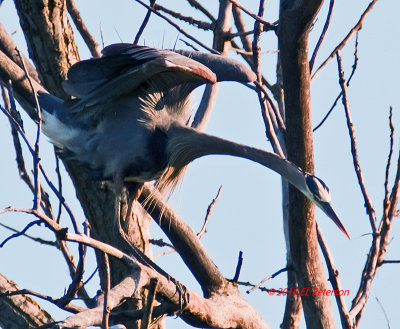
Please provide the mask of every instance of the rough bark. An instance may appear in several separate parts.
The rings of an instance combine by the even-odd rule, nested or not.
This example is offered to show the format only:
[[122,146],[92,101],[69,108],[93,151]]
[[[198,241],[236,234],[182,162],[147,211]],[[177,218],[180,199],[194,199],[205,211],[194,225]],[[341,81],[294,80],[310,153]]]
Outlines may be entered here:
[[[25,295],[16,295],[9,298],[0,298],[0,315],[0,327],[10,329],[34,328],[54,321],[50,315],[44,310],[31,298]],[[19,290],[18,286],[13,282],[5,277],[4,275],[0,274],[0,293],[10,292]]]
[[[278,35],[282,68],[286,116],[286,143],[288,159],[312,174],[314,170],[313,145],[311,118],[310,85],[310,77],[308,57],[308,36],[310,26],[323,1],[286,1],[282,0],[280,8],[280,19]],[[322,262],[319,256],[314,214],[314,205],[303,195],[290,185],[289,190],[289,240],[291,256],[299,288],[314,288],[323,289],[327,288],[327,281]],[[314,295],[302,298],[306,323],[308,328],[335,328],[330,299],[326,297]]]
[[[46,89],[58,97],[66,99],[66,95],[61,84],[65,78],[70,66],[80,60],[72,29],[68,19],[65,1],[57,0],[32,1],[28,0],[15,0],[15,4],[28,47],[29,55],[36,67],[41,81]],[[75,162],[64,160],[64,164],[74,184],[78,198],[91,227],[91,233],[93,237],[117,247],[123,247],[121,240],[115,233],[113,225],[114,221],[114,206],[115,196],[112,188],[101,183],[95,182],[88,177],[87,171]],[[135,206],[131,216],[127,225],[129,229],[127,236],[128,240],[150,256],[149,231],[150,217],[145,215],[141,207]],[[110,259],[111,273],[111,283],[115,285],[125,277],[126,273],[125,267],[119,262],[114,259]],[[102,263],[102,255],[97,255],[101,277],[104,278]],[[128,207],[126,203],[120,206],[126,212],[121,212],[121,216],[125,217]],[[137,292],[137,300],[142,300],[141,292]],[[130,247],[125,245],[125,250]]]

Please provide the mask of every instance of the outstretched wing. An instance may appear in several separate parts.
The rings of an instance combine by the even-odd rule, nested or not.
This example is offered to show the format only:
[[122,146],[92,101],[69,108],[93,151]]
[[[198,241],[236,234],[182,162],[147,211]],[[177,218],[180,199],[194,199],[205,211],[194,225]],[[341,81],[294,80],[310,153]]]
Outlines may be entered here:
[[67,79],[63,84],[65,91],[76,98],[70,105],[70,110],[79,118],[95,117],[105,111],[109,102],[123,96],[137,93],[147,85],[155,85],[163,91],[185,83],[192,84],[193,88],[203,83],[216,83],[216,75],[204,65],[194,60],[171,51],[155,49],[147,47],[128,44],[116,44],[104,48],[102,57],[81,61],[72,66],[68,72]]

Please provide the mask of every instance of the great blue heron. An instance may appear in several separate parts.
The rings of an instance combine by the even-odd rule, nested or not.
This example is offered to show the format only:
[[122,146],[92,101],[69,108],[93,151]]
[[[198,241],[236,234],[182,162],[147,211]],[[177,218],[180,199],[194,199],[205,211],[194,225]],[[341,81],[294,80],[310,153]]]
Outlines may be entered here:
[[[277,172],[323,210],[334,222],[344,234],[349,235],[331,206],[329,190],[320,179],[303,171],[299,167],[275,154],[205,134],[187,126],[191,114],[190,95],[194,88],[205,83],[211,83],[232,78],[227,65],[221,65],[222,57],[192,52],[189,57],[171,51],[127,44],[117,44],[104,48],[102,57],[79,62],[71,67],[63,87],[74,99],[65,103],[47,94],[39,94],[39,100],[42,106],[43,130],[53,143],[69,156],[88,166],[95,175],[104,180],[111,179],[121,188],[122,182],[144,182],[158,179],[158,184],[161,189],[171,188],[177,181],[188,164],[195,159],[206,155],[215,154],[228,155],[245,158],[259,163]],[[254,74],[235,61],[231,61],[243,74],[234,78],[247,82],[255,79]],[[58,105],[54,106],[56,100]]]

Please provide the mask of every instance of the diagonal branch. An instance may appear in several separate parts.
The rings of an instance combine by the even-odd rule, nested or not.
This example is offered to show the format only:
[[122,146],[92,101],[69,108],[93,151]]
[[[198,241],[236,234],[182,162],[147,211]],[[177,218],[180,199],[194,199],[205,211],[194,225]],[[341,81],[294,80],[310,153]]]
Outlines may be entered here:
[[205,49],[212,53],[218,54],[218,52],[211,48],[210,48],[202,42],[195,38],[190,34],[184,30],[177,24],[175,23],[167,17],[159,12],[154,8],[144,3],[143,1],[139,0],[134,0],[152,12],[166,21],[177,30],[188,38],[196,43]]
[[[261,90],[262,84],[262,78],[260,64],[260,48],[259,43],[261,32],[262,27],[260,22],[256,21],[254,24],[254,36],[252,44],[253,57],[253,61],[255,65],[255,72],[257,76],[257,82],[256,84],[259,101],[262,111],[267,136],[275,152],[282,157],[284,157],[283,151],[275,132],[274,126],[273,126],[270,114],[267,108],[266,99],[272,104],[274,103],[269,99],[269,95],[265,91],[265,99]],[[265,1],[260,1],[258,16],[262,16],[264,12]],[[277,113],[276,109],[273,113]]]
[[213,24],[195,19],[192,17],[184,16],[180,13],[179,12],[175,12],[169,9],[158,4],[155,4],[154,8],[159,11],[162,11],[166,13],[179,20],[183,21],[200,29],[207,31],[212,30],[213,26]]
[[[339,282],[339,272],[335,266],[333,259],[333,257],[330,252],[328,246],[320,229],[317,223],[316,227],[317,231],[318,241],[326,263],[328,269],[329,277],[329,281],[331,282],[332,286],[335,291],[342,291],[340,280]],[[344,297],[338,293],[335,297],[337,303],[342,325],[344,329],[352,329],[352,325],[346,305]]]
[[367,7],[356,24],[355,25],[349,32],[345,37],[334,49],[330,54],[324,61],[315,71],[312,75],[311,77],[312,81],[327,64],[330,60],[334,58],[337,52],[341,50],[347,43],[350,38],[351,38],[353,34],[361,30],[363,22],[369,12],[371,11],[378,0],[373,0]]
[[260,14],[260,13],[257,15],[253,13],[249,10],[247,9],[236,0],[228,0],[231,2],[237,7],[241,9],[243,11],[248,15],[257,21],[261,25],[262,23],[262,28],[260,28],[264,31],[272,30],[276,31],[277,28],[275,24],[265,21]]
[[154,201],[150,204],[145,205],[145,208],[153,218],[170,240],[187,266],[200,284],[207,297],[211,292],[221,288],[226,284],[226,280],[211,259],[196,235],[190,227],[179,217],[175,214],[168,204],[163,201],[160,195],[150,183],[145,183],[139,200],[144,203],[150,196]]
[[328,12],[327,16],[323,29],[319,38],[316,46],[314,50],[311,58],[309,64],[310,68],[310,72],[312,72],[312,69],[314,65],[314,63],[320,47],[322,44],[324,38],[329,27],[329,26],[332,16],[334,4],[335,1],[334,0],[330,0],[330,3]]
[[99,57],[102,55],[101,54],[98,48],[98,44],[97,42],[90,33],[84,22],[76,5],[74,1],[75,0],[67,0],[66,3],[68,12],[70,15],[77,29],[81,35],[85,43],[89,49],[93,57]]
[[[150,17],[152,12],[149,8],[138,31],[133,42],[134,45],[138,44],[139,40],[145,29],[150,19]],[[150,7],[155,8],[155,4],[156,0],[150,0]],[[157,8],[156,8],[157,10],[159,9]]]
[[340,51],[337,51],[337,58],[339,77],[339,81],[342,91],[342,102],[344,107],[346,119],[347,124],[350,138],[352,158],[358,181],[364,200],[366,209],[368,214],[373,233],[377,232],[375,211],[370,198],[367,191],[361,169],[358,158],[358,153],[356,143],[355,131],[353,123],[351,118],[349,105],[348,103],[347,86],[342,66]]

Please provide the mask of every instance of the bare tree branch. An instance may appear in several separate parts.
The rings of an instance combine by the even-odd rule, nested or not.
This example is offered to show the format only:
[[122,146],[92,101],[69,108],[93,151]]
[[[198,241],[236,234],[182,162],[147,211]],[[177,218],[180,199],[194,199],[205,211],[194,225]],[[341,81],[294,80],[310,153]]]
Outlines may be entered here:
[[337,57],[339,76],[339,81],[342,91],[342,102],[344,107],[346,119],[347,124],[349,132],[351,147],[351,153],[353,158],[353,162],[357,177],[360,188],[363,196],[367,213],[369,217],[371,227],[374,234],[376,233],[377,229],[376,224],[376,220],[375,211],[365,186],[364,180],[358,158],[358,153],[356,143],[355,131],[353,123],[351,118],[349,104],[348,105],[347,87],[342,66],[340,51],[337,51],[336,55]]
[[[317,229],[318,241],[325,259],[328,270],[329,275],[329,279],[331,283],[334,290],[338,291],[342,290],[341,284],[339,280],[339,272],[335,266],[334,262],[333,257],[330,252],[326,241],[323,236],[318,224],[316,225]],[[352,325],[347,308],[345,301],[344,296],[339,294],[335,296],[336,302],[337,303],[342,325],[344,329],[353,329]]]
[[342,49],[347,43],[350,38],[351,38],[353,34],[361,30],[363,22],[365,19],[368,13],[371,11],[378,0],[372,0],[365,10],[356,24],[349,32],[345,37],[335,48],[331,53],[324,61],[315,71],[312,75],[311,79],[313,80],[319,73],[322,69],[329,61],[335,57],[336,53]]
[[82,37],[85,43],[89,49],[93,57],[100,57],[101,53],[98,48],[98,44],[97,42],[90,33],[86,26],[74,1],[75,0],[67,0],[66,3],[68,12],[70,15],[75,25]]
[[[0,274],[0,308],[2,311],[2,315],[0,318],[0,326],[4,328],[21,328],[36,327],[46,323],[53,322],[52,317],[33,300],[28,296],[19,294],[10,296],[10,294],[19,290],[18,286],[13,282],[6,278],[4,275]],[[8,294],[8,297],[5,297],[4,294]]]
[[147,297],[146,305],[145,305],[142,319],[141,324],[141,329],[145,329],[150,328],[151,321],[153,313],[153,309],[154,305],[155,297],[157,291],[158,279],[154,278],[150,279],[149,290]]
[[[133,42],[134,44],[138,44],[139,40],[145,29],[150,19],[150,17],[152,12],[149,8],[138,31]],[[150,0],[150,7],[155,8],[155,4],[156,0]],[[158,10],[157,7],[156,10]]]
[[276,24],[270,23],[264,20],[260,14],[257,15],[253,13],[247,9],[236,0],[228,0],[231,2],[237,7],[244,11],[244,12],[250,16],[258,22],[263,25],[261,29],[262,31],[275,30],[276,30]]
[[329,27],[333,11],[334,3],[335,2],[334,0],[330,0],[330,3],[328,12],[327,16],[323,29],[316,45],[309,63],[310,68],[310,72],[312,72],[312,69],[314,65],[314,63],[320,47],[322,44],[324,38]]
[[[356,71],[358,62],[358,31],[356,34],[355,44],[354,57],[354,62],[353,64],[351,73],[346,83],[347,87],[350,85],[350,82]],[[320,128],[325,122],[333,111],[337,104],[337,103],[342,96],[343,94],[341,90],[339,94],[336,98],[331,107],[327,113],[317,126],[313,128],[313,132],[314,132]]]
[[104,257],[105,261],[104,260],[107,278],[105,281],[103,289],[104,293],[104,300],[103,313],[102,326],[104,329],[108,329],[109,327],[109,321],[110,309],[108,297],[110,292],[110,267],[107,253],[104,253]]
[[155,4],[154,8],[159,11],[162,11],[168,14],[177,19],[185,22],[198,28],[206,31],[211,30],[212,30],[213,26],[213,24],[195,19],[192,17],[185,16],[177,12],[175,12],[165,7],[158,4]]
[[214,53],[218,54],[218,52],[211,48],[210,48],[202,42],[195,38],[184,30],[177,24],[150,6],[144,3],[143,1],[139,0],[134,0],[137,2],[148,9],[149,10],[153,12],[158,16],[165,20],[166,21],[177,30],[188,38],[196,43],[205,49],[212,53]]
[[157,198],[149,205],[145,206],[146,209],[170,240],[196,279],[200,284],[206,296],[226,285],[226,280],[210,258],[194,232],[183,220],[176,215],[173,211],[162,199],[154,189],[151,184],[146,183],[139,201],[145,201],[150,196]]

